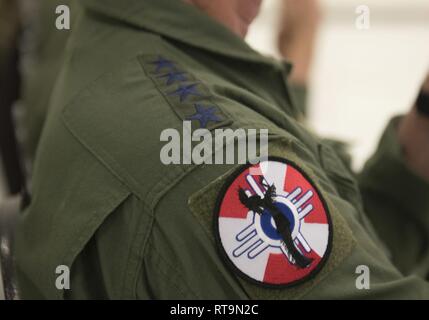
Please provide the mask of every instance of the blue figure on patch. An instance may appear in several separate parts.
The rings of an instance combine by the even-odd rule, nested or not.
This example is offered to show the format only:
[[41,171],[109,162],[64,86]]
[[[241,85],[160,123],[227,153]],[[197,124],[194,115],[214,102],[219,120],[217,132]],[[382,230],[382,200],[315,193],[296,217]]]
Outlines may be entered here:
[[170,70],[175,68],[175,63],[162,57],[159,57],[158,60],[151,62],[150,64],[156,65],[156,68],[155,73],[159,74],[158,73],[165,68],[171,69]]
[[222,120],[220,117],[215,114],[217,108],[214,106],[204,106],[199,104],[195,104],[196,112],[195,114],[186,118],[186,120],[196,120],[200,122],[200,127],[205,129],[210,121],[217,122],[221,122]]
[[187,77],[184,75],[187,73],[183,72],[169,72],[169,73],[162,75],[158,76],[158,78],[166,78],[167,80],[166,85],[171,85],[177,82],[182,82],[187,80]]
[[178,89],[173,92],[169,93],[170,96],[176,96],[176,95],[180,97],[180,102],[182,102],[186,100],[189,96],[201,96],[201,95],[196,88],[198,84],[199,83],[194,83],[196,84],[186,85],[181,85]]

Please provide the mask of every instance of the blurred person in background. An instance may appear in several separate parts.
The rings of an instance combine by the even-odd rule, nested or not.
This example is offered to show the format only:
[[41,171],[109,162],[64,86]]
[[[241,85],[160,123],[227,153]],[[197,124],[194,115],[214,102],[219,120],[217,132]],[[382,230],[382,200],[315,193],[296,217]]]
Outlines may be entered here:
[[[425,204],[425,194],[418,191],[418,187],[424,180],[429,181],[429,166],[427,165],[429,149],[428,139],[429,135],[428,121],[424,112],[418,112],[418,107],[414,106],[406,117],[393,119],[396,130],[383,138],[384,143],[361,174],[357,176],[360,182],[360,188],[366,207],[367,214],[384,243],[388,246],[393,261],[404,274],[410,274],[422,268],[414,263],[421,258],[428,235],[426,230],[421,224],[421,219],[425,219],[428,208]],[[283,5],[282,16],[278,43],[281,54],[293,63],[293,68],[289,79],[296,95],[297,104],[306,110],[306,97],[308,93],[308,81],[314,53],[314,46],[320,21],[322,16],[319,0],[284,0]],[[409,183],[410,194],[422,195],[421,209],[416,212],[410,209],[400,197],[390,197],[388,189],[377,182],[377,179],[385,179],[390,174],[392,178],[392,188],[402,192],[401,180],[393,181],[396,175],[393,168],[389,166],[387,162],[375,165],[387,152],[393,153],[388,158],[394,162],[403,162],[416,178],[413,184]],[[326,140],[340,156],[347,167],[351,168],[351,159],[347,151],[347,145],[338,141]],[[419,100],[421,104],[425,104],[422,97],[429,92],[429,76],[424,82]],[[393,154],[402,155],[402,160],[398,158],[393,161]],[[404,238],[404,225],[407,233]],[[383,175],[376,173],[386,171]],[[397,143],[393,140],[396,136]]]
[[[14,277],[14,271],[9,243],[10,234],[14,233],[14,228],[10,226],[9,210],[5,210],[6,206],[4,202],[6,197],[11,198],[22,191],[22,186],[24,182],[20,160],[18,153],[18,143],[15,131],[15,124],[13,116],[15,103],[19,96],[20,79],[19,70],[19,39],[21,30],[19,8],[16,0],[0,0],[0,165],[3,165],[0,169],[0,280],[0,299],[14,299],[16,296],[16,284]],[[5,181],[2,180],[4,175]],[[18,208],[15,211],[17,214]]]
[[19,9],[17,1],[11,0],[1,0],[0,3],[0,158],[7,180],[8,193],[15,194],[20,192],[23,184],[23,179],[21,164],[18,155],[18,145],[15,131],[13,115],[13,106],[19,96],[20,83],[19,64],[19,49],[20,21]]
[[31,23],[26,23],[25,30],[26,32],[22,42],[23,78],[21,102],[22,114],[19,124],[22,129],[22,147],[27,169],[30,177],[32,164],[36,153],[37,146],[48,110],[50,98],[67,49],[67,42],[72,29],[68,30],[60,30],[56,28],[56,20],[59,16],[56,12],[56,8],[61,5],[65,5],[69,7],[71,11],[71,26],[79,13],[73,7],[72,1],[68,0],[55,0],[29,1],[21,0],[21,4],[25,9],[27,20]]
[[[25,178],[30,177],[31,165],[35,155],[37,143],[39,139],[47,112],[52,89],[59,71],[70,31],[55,29],[55,22],[58,17],[55,9],[60,5],[70,5],[69,1],[49,0],[40,1],[36,0],[2,0],[0,4],[1,8],[0,43],[0,64],[1,118],[0,153],[2,157],[10,193],[15,194],[22,191],[26,183]],[[73,12],[72,18],[77,17],[79,13]]]
[[0,183],[5,183],[8,190],[7,194],[0,194],[0,238],[2,245],[0,252],[0,260],[4,283],[3,284],[6,299],[16,299],[18,296],[14,274],[13,258],[11,254],[13,250],[13,237],[19,209],[27,204],[29,200],[27,185],[31,176],[31,165],[34,159],[37,142],[41,133],[44,120],[47,114],[51,92],[61,65],[61,61],[65,51],[65,46],[70,32],[56,29],[55,22],[57,18],[56,9],[58,5],[68,5],[70,1],[38,0],[0,0],[0,161],[3,165],[6,179]]
[[292,62],[293,66],[289,79],[290,83],[295,95],[298,104],[302,106],[305,115],[306,114],[307,90],[309,78],[314,52],[314,47],[322,14],[319,2],[315,0],[304,0],[300,1],[294,0],[283,0],[282,5],[278,43],[279,51],[284,58]]

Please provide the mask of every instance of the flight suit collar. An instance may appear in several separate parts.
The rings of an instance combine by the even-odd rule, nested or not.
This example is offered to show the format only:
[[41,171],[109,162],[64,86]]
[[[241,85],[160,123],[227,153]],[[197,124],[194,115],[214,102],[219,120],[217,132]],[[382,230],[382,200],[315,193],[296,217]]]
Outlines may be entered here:
[[289,107],[279,106],[285,112],[299,118],[303,114],[292,100],[287,79],[293,67],[286,61],[280,61],[262,55],[254,50],[241,38],[194,6],[187,4],[181,0],[81,0],[81,4],[90,12],[134,26],[159,35],[165,38],[180,42],[193,47],[226,57],[255,64],[277,72],[281,75],[285,91],[285,99]]
[[[110,17],[159,34],[164,37],[176,40],[192,46],[208,50],[215,53],[253,62],[273,65],[279,63],[273,59],[263,56],[254,50],[244,41],[224,26],[205,14],[195,7],[185,3],[181,0],[85,0],[81,1],[83,6],[90,10]],[[291,66],[284,62],[277,65],[288,72]]]

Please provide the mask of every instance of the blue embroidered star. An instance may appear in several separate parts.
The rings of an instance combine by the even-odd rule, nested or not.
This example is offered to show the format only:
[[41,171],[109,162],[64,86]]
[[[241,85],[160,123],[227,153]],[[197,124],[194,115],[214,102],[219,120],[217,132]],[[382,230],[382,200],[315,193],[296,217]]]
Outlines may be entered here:
[[169,72],[169,73],[159,76],[159,78],[167,78],[166,86],[167,84],[168,86],[175,83],[179,81],[180,82],[188,80],[186,79],[188,78],[184,75],[187,73],[183,72]]
[[192,95],[197,96],[201,96],[201,95],[196,88],[198,84],[199,83],[194,83],[196,84],[186,85],[181,85],[178,89],[173,92],[169,93],[170,96],[180,96],[180,102],[181,102],[185,101],[188,97],[188,96]]
[[155,73],[158,73],[165,68],[169,68],[170,70],[174,68],[175,68],[175,63],[169,60],[162,58],[164,57],[159,57],[158,60],[151,62],[150,64],[156,65],[156,68]]
[[206,128],[208,124],[208,122],[212,121],[215,122],[221,122],[222,120],[220,117],[215,114],[217,108],[214,106],[209,106],[205,107],[205,106],[199,104],[195,104],[196,112],[195,114],[190,116],[185,119],[188,120],[196,120],[200,122],[200,127],[202,128]]

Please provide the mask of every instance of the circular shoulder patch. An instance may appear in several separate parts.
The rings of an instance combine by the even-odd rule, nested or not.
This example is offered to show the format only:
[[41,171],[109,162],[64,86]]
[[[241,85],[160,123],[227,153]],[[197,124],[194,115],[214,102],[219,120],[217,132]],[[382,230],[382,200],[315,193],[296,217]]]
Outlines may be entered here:
[[285,159],[271,157],[267,160],[255,165],[248,164],[242,167],[228,178],[219,195],[215,212],[215,233],[221,252],[229,266],[242,277],[258,284],[271,287],[287,287],[301,283],[309,279],[321,270],[330,252],[333,230],[327,207],[321,195],[307,175],[293,163]]

